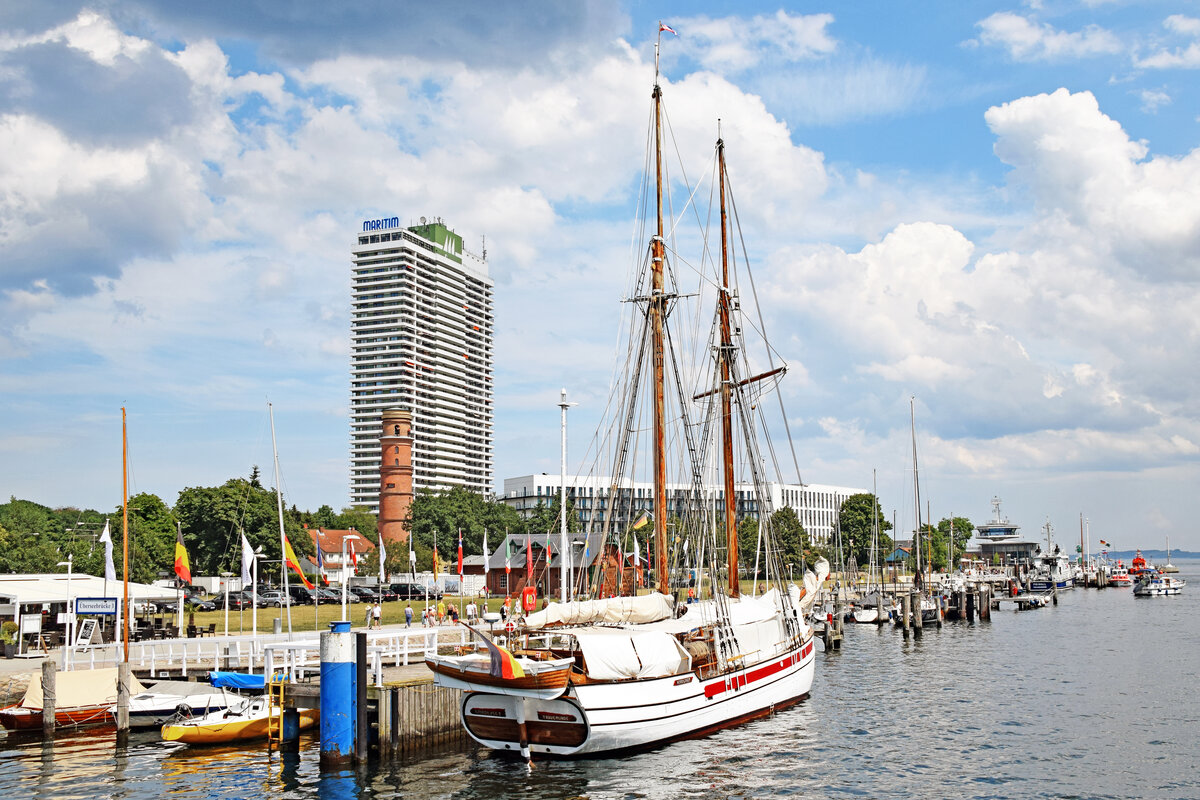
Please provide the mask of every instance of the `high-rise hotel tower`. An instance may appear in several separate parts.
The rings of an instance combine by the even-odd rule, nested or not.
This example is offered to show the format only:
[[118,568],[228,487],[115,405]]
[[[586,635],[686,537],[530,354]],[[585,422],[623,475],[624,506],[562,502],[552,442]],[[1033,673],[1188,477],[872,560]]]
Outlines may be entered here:
[[396,217],[364,221],[352,247],[351,382],[351,503],[378,510],[381,420],[384,409],[401,409],[412,413],[413,489],[461,487],[480,494],[493,491],[493,288],[485,258],[466,251],[462,238],[439,219],[404,228]]

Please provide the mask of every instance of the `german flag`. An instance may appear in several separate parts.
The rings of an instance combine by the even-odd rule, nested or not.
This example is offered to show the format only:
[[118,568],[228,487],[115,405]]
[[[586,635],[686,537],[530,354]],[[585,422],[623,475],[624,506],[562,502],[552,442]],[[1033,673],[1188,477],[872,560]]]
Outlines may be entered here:
[[641,516],[635,521],[631,527],[632,529],[636,530],[646,526],[650,521],[650,516],[649,512],[643,512]]
[[310,590],[314,589],[314,585],[308,580],[303,571],[291,545],[285,533],[283,536],[284,556],[286,566],[292,569],[298,574],[306,588]]
[[174,559],[174,570],[180,581],[189,585],[191,584],[191,574],[188,554],[184,545],[181,529],[177,529],[177,540]]
[[493,677],[507,679],[524,678],[525,673],[519,662],[508,650],[495,644],[489,637],[469,626],[460,622],[484,641],[489,651],[490,657],[490,665],[489,674]]

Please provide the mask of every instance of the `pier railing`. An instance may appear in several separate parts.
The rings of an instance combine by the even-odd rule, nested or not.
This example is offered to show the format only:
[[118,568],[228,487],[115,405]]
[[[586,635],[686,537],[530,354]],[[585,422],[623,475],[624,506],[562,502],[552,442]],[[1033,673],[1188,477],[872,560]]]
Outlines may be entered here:
[[[130,643],[129,663],[133,669],[157,677],[163,674],[191,674],[212,670],[233,670],[264,674],[285,673],[293,680],[303,679],[320,668],[320,645],[317,631],[292,634],[275,634],[216,636],[192,639],[168,639]],[[387,665],[402,666],[422,661],[427,653],[436,653],[438,645],[466,645],[471,633],[461,626],[437,628],[411,628],[368,631],[368,650],[375,684],[381,683],[383,666]],[[115,666],[123,660],[123,648],[119,642],[102,645],[64,649],[61,661],[62,669],[90,669]]]

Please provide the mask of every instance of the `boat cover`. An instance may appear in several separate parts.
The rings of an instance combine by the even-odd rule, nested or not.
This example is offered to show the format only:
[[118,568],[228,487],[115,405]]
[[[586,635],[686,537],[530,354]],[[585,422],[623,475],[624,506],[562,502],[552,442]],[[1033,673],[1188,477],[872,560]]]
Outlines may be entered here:
[[[114,704],[117,699],[117,667],[110,668],[87,669],[57,672],[55,678],[55,707],[59,710]],[[40,673],[33,673],[24,697],[19,705],[24,708],[40,710],[44,707]],[[144,692],[146,687],[131,673],[130,678],[130,696]]]
[[673,634],[657,631],[645,632],[599,627],[572,631],[583,652],[589,677],[598,680],[612,680],[660,677],[685,672],[691,668],[691,658]]
[[260,690],[265,688],[265,679],[263,675],[257,675],[214,670],[209,672],[210,684],[216,688],[249,689],[256,689]]
[[554,625],[637,624],[643,624],[673,617],[674,609],[671,599],[665,595],[657,592],[634,597],[624,596],[597,600],[577,601],[565,603],[550,603],[544,610],[525,616],[525,626],[530,629],[539,629]]

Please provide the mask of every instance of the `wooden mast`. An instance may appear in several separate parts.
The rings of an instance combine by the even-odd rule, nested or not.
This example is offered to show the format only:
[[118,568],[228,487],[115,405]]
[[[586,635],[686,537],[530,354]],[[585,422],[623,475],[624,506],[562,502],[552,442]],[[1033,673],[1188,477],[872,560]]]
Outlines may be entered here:
[[128,583],[129,561],[128,490],[126,409],[122,406],[122,464],[123,486],[123,584],[122,637],[124,652],[124,660],[127,664],[129,660],[129,587]]
[[730,597],[739,597],[738,562],[738,535],[736,519],[736,499],[734,483],[733,444],[731,401],[731,361],[733,349],[730,319],[730,294],[728,254],[724,148],[723,138],[717,140],[719,184],[721,239],[721,262],[722,278],[718,305],[720,332],[719,360],[720,366],[720,394],[722,429],[722,459],[724,502],[724,519],[727,538],[727,552]]
[[653,417],[654,453],[653,457],[654,509],[653,519],[654,527],[657,591],[669,595],[666,551],[667,496],[665,437],[665,403],[664,322],[666,306],[664,271],[665,252],[663,210],[661,103],[661,90],[658,80],[658,47],[656,43],[656,75],[652,95],[654,104],[655,130],[656,210],[657,223],[656,234],[652,241],[651,296],[649,306],[653,372]]

